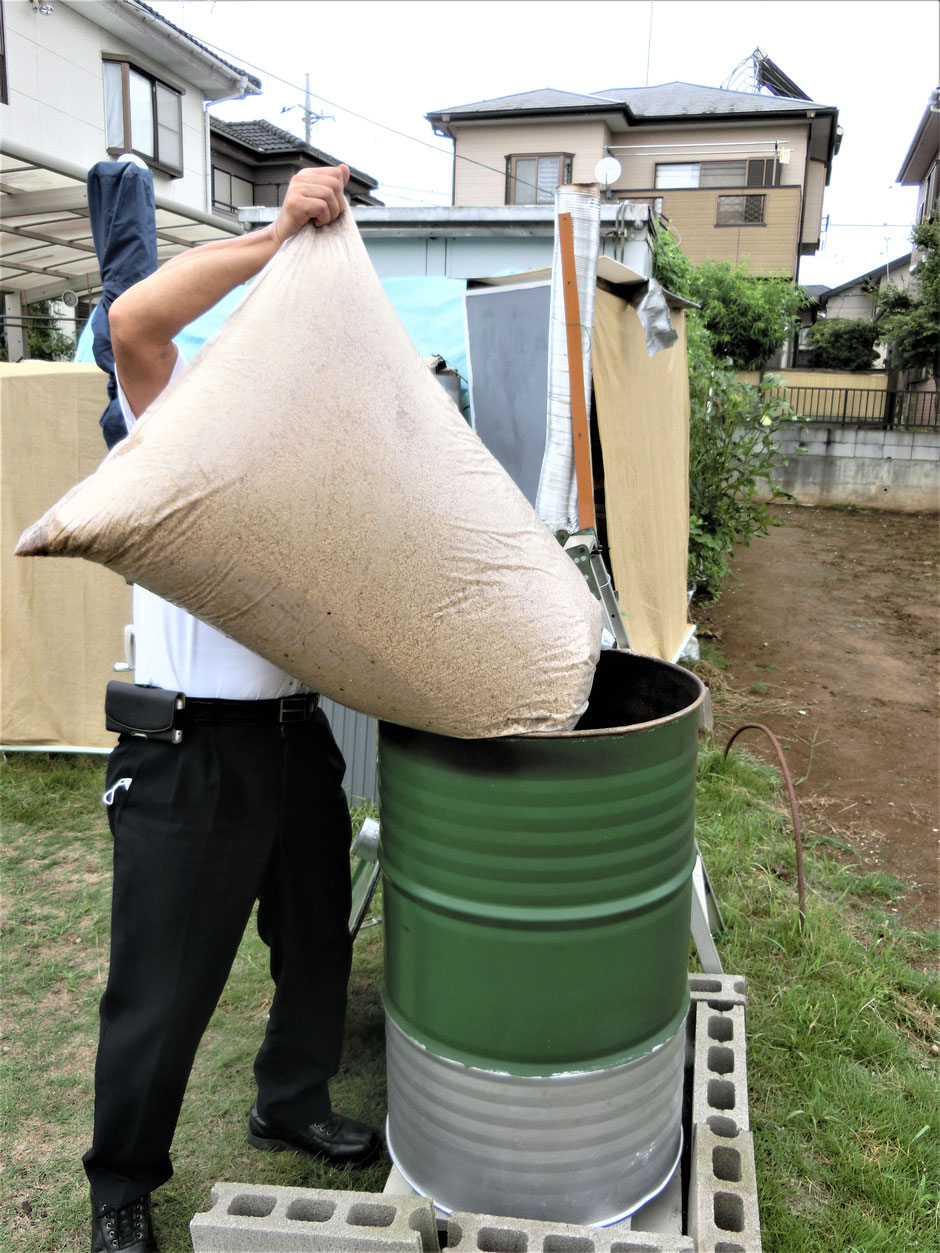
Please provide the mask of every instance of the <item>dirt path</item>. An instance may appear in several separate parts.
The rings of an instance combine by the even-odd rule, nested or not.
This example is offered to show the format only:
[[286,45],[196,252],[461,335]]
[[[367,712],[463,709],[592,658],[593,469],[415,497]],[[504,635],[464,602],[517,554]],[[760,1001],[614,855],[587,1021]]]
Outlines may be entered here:
[[[885,871],[905,881],[910,889],[896,905],[915,927],[938,926],[938,851],[940,847],[940,772],[938,754],[940,640],[938,587],[940,520],[937,516],[776,506],[775,512],[786,523],[737,553],[734,577],[718,604],[696,606],[693,613],[704,641],[713,636],[727,662],[729,681],[738,694],[718,722],[723,743],[728,731],[750,720],[768,725],[784,747],[805,824],[838,834],[851,843],[862,871]],[[756,731],[739,739],[762,758],[774,759],[769,742]]]

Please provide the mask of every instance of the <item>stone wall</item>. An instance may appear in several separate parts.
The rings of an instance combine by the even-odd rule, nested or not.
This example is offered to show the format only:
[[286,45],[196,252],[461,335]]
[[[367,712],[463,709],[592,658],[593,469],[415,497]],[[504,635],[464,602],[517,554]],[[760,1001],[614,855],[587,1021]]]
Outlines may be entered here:
[[940,431],[913,431],[813,422],[779,432],[780,464],[773,482],[793,495],[800,504],[820,506],[846,504],[904,512],[940,512]]

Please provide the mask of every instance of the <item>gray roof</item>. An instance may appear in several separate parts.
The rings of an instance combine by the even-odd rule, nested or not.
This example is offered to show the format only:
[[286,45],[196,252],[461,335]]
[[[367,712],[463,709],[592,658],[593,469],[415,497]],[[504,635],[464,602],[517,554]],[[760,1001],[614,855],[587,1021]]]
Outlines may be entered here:
[[639,88],[613,88],[586,95],[545,88],[433,111],[427,115],[430,119],[447,115],[454,120],[462,116],[538,111],[603,111],[605,107],[626,108],[638,120],[675,117],[696,117],[714,115],[795,112],[804,114],[807,110],[834,107],[815,104],[806,100],[713,88],[679,81],[656,86]]
[[[290,152],[300,152],[326,165],[336,166],[341,163],[340,159],[308,144],[302,139],[264,120],[229,122],[210,116],[210,126],[212,131],[225,136],[252,149],[256,153],[267,155]],[[351,176],[364,185],[374,189],[379,183],[371,176],[349,165]]]
[[431,116],[443,114],[457,115],[463,113],[488,112],[507,112],[515,110],[576,108],[596,107],[600,102],[596,96],[561,91],[553,88],[544,88],[501,97],[432,111]]
[[[297,150],[305,147],[304,140],[264,120],[256,120],[241,122],[228,122],[211,116],[210,121],[212,130],[225,135],[247,146],[260,153],[274,153]],[[329,158],[329,163],[335,163],[333,158]]]
[[652,87],[636,88],[612,88],[596,94],[600,99],[612,99],[624,102],[637,117],[642,119],[678,116],[703,116],[713,114],[769,113],[792,112],[806,113],[807,109],[831,107],[800,99],[715,88],[676,81]]
[[886,263],[882,262],[872,269],[837,286],[827,289],[824,295],[818,298],[818,303],[826,304],[830,297],[844,292],[869,280],[877,279],[901,268],[908,269],[912,259],[912,253],[908,253]]
[[236,66],[220,57],[218,53],[166,18],[163,14],[159,13],[141,0],[133,0],[132,6],[147,13],[164,25],[168,27],[200,49],[205,54],[235,73],[241,76],[254,87],[256,94],[260,92],[262,85],[260,79],[240,67]]

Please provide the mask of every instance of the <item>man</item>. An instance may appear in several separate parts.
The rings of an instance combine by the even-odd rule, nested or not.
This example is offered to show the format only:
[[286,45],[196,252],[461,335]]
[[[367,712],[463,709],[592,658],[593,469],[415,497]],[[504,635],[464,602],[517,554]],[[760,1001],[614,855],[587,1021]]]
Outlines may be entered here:
[[[372,1161],[380,1146],[376,1132],[332,1112],[327,1084],[338,1068],[350,961],[349,812],[341,786],[345,766],[315,696],[278,668],[143,588],[134,587],[137,686],[130,699],[161,698],[161,690],[185,695],[180,742],[123,734],[109,760],[105,796],[114,842],[111,965],[101,1005],[93,1145],[83,1159],[92,1191],[92,1253],[149,1253],[156,1249],[149,1195],[172,1175],[169,1150],[197,1046],[224,986],[255,900],[260,934],[268,945],[275,992],[255,1071],[257,1098],[248,1121],[248,1142],[260,1149],[291,1149],[338,1166]],[[182,328],[260,270],[285,240],[307,225],[324,226],[343,213],[347,166],[306,170],[295,176],[273,225],[181,254],[121,295],[109,311],[121,405],[129,428],[185,365],[172,341]]]

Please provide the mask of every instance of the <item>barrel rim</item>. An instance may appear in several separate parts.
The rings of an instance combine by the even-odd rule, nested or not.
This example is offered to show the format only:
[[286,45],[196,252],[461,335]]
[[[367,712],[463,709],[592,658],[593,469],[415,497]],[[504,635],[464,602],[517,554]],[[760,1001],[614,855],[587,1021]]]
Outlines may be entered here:
[[701,679],[690,670],[652,655],[638,653],[631,650],[610,650],[623,653],[644,661],[654,662],[660,667],[678,672],[689,679],[698,689],[698,695],[693,702],[663,717],[640,723],[631,723],[622,726],[581,730],[551,730],[526,733],[519,735],[503,737],[508,740],[597,738],[642,732],[684,719],[701,707],[705,700],[706,688]]
[[385,727],[396,728],[440,739],[460,738],[462,743],[488,743],[496,740],[506,743],[526,743],[536,740],[580,740],[607,738],[645,732],[683,720],[703,706],[706,698],[707,688],[701,679],[690,670],[652,655],[636,653],[631,650],[609,650],[655,663],[659,666],[679,672],[698,688],[698,693],[694,701],[678,710],[662,717],[644,722],[611,727],[580,730],[568,730],[554,729],[485,737],[448,737],[426,730],[402,727],[398,724],[381,719],[378,724],[380,735]]
[[[680,1124],[677,1129],[678,1143],[674,1159],[664,1179],[636,1200],[632,1201],[627,1209],[618,1212],[611,1216],[584,1224],[593,1229],[607,1228],[631,1216],[662,1193],[671,1182],[680,1164],[685,1144],[685,1128]],[[429,1191],[423,1190],[412,1179],[406,1169],[402,1167],[392,1137],[391,1117],[387,1114],[385,1125],[386,1148],[396,1170],[414,1194],[432,1201],[435,1211],[447,1217],[460,1212],[457,1206],[448,1207]],[[552,1223],[549,1219],[541,1218],[533,1221]],[[569,1223],[571,1219],[559,1219],[558,1223]]]

